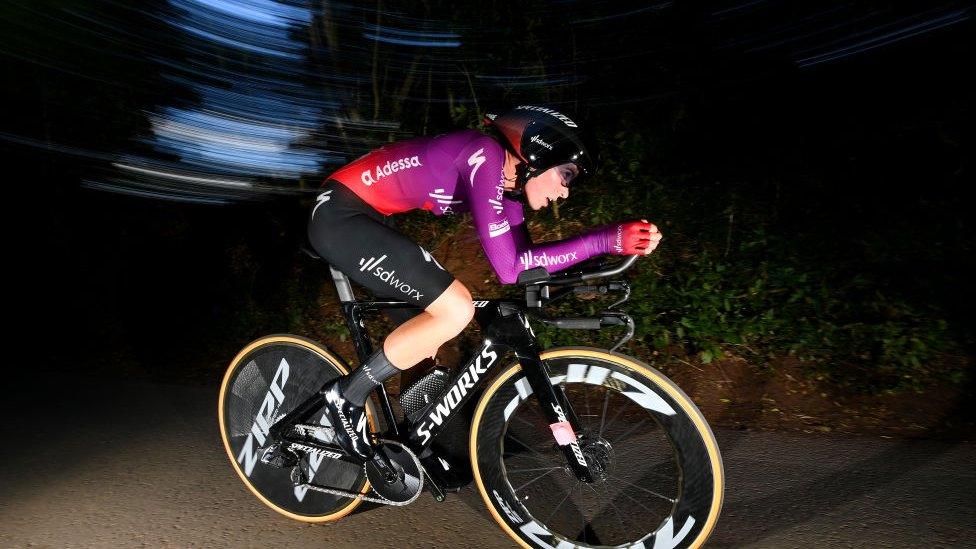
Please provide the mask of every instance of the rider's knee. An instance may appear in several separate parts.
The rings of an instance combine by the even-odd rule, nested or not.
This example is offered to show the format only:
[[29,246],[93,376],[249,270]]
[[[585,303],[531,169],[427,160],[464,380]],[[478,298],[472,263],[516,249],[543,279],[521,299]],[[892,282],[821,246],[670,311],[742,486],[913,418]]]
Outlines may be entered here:
[[460,281],[456,280],[425,310],[430,314],[449,322],[462,330],[474,318],[474,308],[470,292]]

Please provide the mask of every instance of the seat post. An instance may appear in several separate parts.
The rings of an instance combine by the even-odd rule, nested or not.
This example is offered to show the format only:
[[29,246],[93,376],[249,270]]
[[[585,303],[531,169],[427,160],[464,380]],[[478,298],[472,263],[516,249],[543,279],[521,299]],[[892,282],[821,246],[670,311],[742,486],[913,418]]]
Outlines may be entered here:
[[352,302],[356,299],[350,282],[347,276],[330,265],[329,267],[333,280],[335,284],[340,301],[344,303]]

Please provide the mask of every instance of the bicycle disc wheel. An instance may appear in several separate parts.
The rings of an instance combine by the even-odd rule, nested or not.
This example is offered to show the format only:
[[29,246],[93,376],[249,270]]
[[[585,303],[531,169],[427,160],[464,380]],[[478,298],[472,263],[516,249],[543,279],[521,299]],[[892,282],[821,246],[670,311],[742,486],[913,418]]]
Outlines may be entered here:
[[[220,429],[225,449],[233,467],[249,490],[262,502],[276,511],[291,518],[307,522],[322,522],[336,520],[350,513],[360,504],[360,500],[297,488],[292,480],[293,467],[281,468],[262,463],[260,458],[266,448],[275,442],[268,434],[268,426],[317,393],[325,383],[349,371],[340,359],[313,341],[293,335],[275,335],[261,338],[246,346],[230,364],[220,389],[218,409]],[[314,483],[359,493],[368,492],[369,485],[362,467],[341,461],[305,456],[297,464]],[[308,422],[328,425],[321,411],[316,410]],[[371,428],[375,429],[374,418],[367,406],[367,414]]]
[[581,483],[572,473],[518,364],[502,372],[486,391],[477,406],[471,429],[470,452],[476,483],[489,510],[501,527],[523,547],[625,546],[630,547],[700,547],[710,535],[720,513],[724,491],[724,473],[720,454],[712,432],[697,408],[679,388],[653,368],[634,359],[604,350],[584,348],[559,348],[544,353],[555,386],[560,384],[583,426],[578,438],[581,450],[596,478],[593,483]]

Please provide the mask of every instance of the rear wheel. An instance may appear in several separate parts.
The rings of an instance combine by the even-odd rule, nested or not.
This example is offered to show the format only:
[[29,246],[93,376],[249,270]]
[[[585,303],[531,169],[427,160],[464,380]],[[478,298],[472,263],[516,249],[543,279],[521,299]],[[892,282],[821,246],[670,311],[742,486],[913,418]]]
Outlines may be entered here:
[[498,524],[523,547],[623,546],[634,547],[700,547],[709,536],[720,513],[724,489],[724,475],[721,457],[713,434],[697,408],[677,386],[650,366],[625,356],[598,349],[568,348],[551,350],[542,355],[551,371],[553,385],[561,385],[582,425],[582,432],[578,433],[580,448],[596,479],[591,483],[582,483],[571,472],[520,366],[516,364],[497,377],[477,405],[471,431],[470,451],[476,482],[485,502]]
[[[262,502],[276,511],[291,518],[308,522],[322,522],[336,520],[351,513],[362,501],[295,487],[292,467],[275,467],[261,462],[261,457],[266,449],[276,442],[268,435],[268,427],[300,404],[315,396],[325,383],[348,372],[346,365],[337,357],[315,342],[294,335],[275,335],[261,338],[246,346],[230,364],[220,389],[218,409],[220,429],[225,449],[233,467],[249,490]],[[362,467],[341,461],[308,455],[302,457],[297,465],[313,483],[365,494],[370,488]],[[329,425],[317,408],[308,422]],[[370,425],[375,430],[374,417],[366,407]]]

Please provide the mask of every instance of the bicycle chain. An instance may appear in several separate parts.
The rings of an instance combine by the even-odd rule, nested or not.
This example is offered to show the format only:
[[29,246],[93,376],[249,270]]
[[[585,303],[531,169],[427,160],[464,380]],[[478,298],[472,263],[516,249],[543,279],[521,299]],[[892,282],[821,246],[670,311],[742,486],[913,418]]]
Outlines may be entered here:
[[[398,502],[390,500],[377,493],[377,497],[368,496],[364,494],[318,485],[307,482],[301,483],[295,478],[293,473],[292,479],[296,487],[319,492],[370,502],[393,506],[406,506],[415,501],[423,490],[419,489],[410,500],[403,502]],[[300,443],[290,442],[287,449],[301,451],[307,454],[314,454],[325,459],[334,459],[338,457],[331,452]],[[319,429],[333,429],[329,427],[317,427],[298,424],[293,427],[299,432],[310,437],[310,432]],[[418,459],[411,453],[412,460],[418,465],[418,470],[423,471]],[[298,471],[301,479],[304,475],[298,466],[293,470]]]

